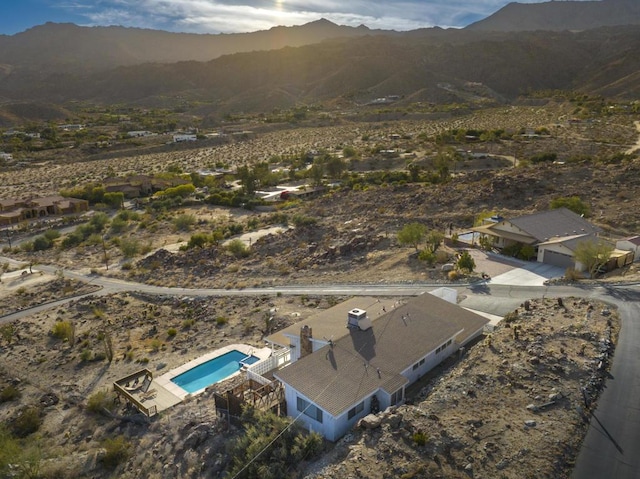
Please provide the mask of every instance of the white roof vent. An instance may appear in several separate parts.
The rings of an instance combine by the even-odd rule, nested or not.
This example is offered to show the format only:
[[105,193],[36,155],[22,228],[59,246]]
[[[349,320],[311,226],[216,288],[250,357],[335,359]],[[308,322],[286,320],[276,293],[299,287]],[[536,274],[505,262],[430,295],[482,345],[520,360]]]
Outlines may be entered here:
[[370,319],[369,319],[365,310],[354,308],[348,312],[348,317],[347,328],[357,328],[364,331],[372,327],[372,323]]

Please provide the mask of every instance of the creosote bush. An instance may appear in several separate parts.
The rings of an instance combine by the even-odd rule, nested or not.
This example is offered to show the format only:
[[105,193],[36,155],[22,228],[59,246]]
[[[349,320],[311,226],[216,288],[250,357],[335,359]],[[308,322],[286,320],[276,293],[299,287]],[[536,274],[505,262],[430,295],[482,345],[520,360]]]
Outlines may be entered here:
[[93,413],[99,414],[106,410],[112,410],[114,403],[115,395],[110,391],[106,390],[102,390],[95,393],[88,398],[87,403],[87,410]]
[[0,403],[2,403],[17,400],[21,397],[21,393],[15,386],[11,385],[7,385],[7,386],[3,388],[0,392]]
[[33,406],[29,406],[22,409],[18,415],[13,421],[11,426],[14,436],[21,438],[26,437],[35,432],[39,429],[42,423],[41,410],[37,407]]
[[106,469],[115,469],[120,464],[126,461],[130,457],[131,443],[123,436],[118,436],[113,438],[108,438],[103,441],[102,445],[105,450],[105,454],[101,457],[101,462]]
[[68,321],[59,321],[54,324],[51,332],[52,336],[58,339],[72,343],[74,336],[74,328],[72,323]]

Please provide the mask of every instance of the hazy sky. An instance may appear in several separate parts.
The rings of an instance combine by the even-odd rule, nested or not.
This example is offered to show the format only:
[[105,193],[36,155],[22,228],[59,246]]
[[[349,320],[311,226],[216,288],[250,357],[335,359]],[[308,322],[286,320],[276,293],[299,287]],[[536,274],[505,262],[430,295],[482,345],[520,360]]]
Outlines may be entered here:
[[[435,26],[448,27],[462,27],[491,14],[507,4],[510,0],[393,0],[384,2],[363,0],[20,0],[0,0],[0,34],[13,34],[46,22],[69,22],[87,26],[102,25],[115,25],[166,30],[179,32],[216,33],[248,32],[267,29],[279,25],[300,25],[323,17],[335,23],[354,26],[364,24],[371,28],[380,29],[410,30],[418,28]],[[519,3],[538,3],[542,0],[524,0]]]

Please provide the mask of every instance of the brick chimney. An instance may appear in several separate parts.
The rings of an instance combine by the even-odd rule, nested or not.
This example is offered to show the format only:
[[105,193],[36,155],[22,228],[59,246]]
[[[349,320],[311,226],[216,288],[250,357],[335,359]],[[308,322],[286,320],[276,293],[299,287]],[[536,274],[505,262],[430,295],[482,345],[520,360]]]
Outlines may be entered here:
[[300,337],[300,347],[301,349],[300,354],[300,358],[310,355],[313,351],[312,338],[312,328],[306,325],[301,328]]

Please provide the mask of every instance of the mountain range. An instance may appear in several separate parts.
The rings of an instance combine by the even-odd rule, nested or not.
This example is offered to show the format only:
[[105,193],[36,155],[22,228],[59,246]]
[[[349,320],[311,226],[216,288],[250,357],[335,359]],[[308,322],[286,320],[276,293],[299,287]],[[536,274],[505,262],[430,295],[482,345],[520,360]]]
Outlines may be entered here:
[[72,101],[133,104],[156,106],[193,100],[220,111],[263,111],[321,102],[349,101],[362,104],[391,94],[406,103],[420,101],[443,103],[478,101],[507,101],[534,90],[574,90],[616,98],[637,98],[640,91],[640,5],[630,0],[550,2],[538,4],[510,4],[486,19],[461,30],[433,28],[401,32],[339,26],[324,19],[297,27],[276,27],[266,31],[244,34],[210,35],[183,34],[121,27],[81,27],[70,24],[45,24],[12,36],[0,36],[0,101],[9,105],[28,102],[63,104]]

